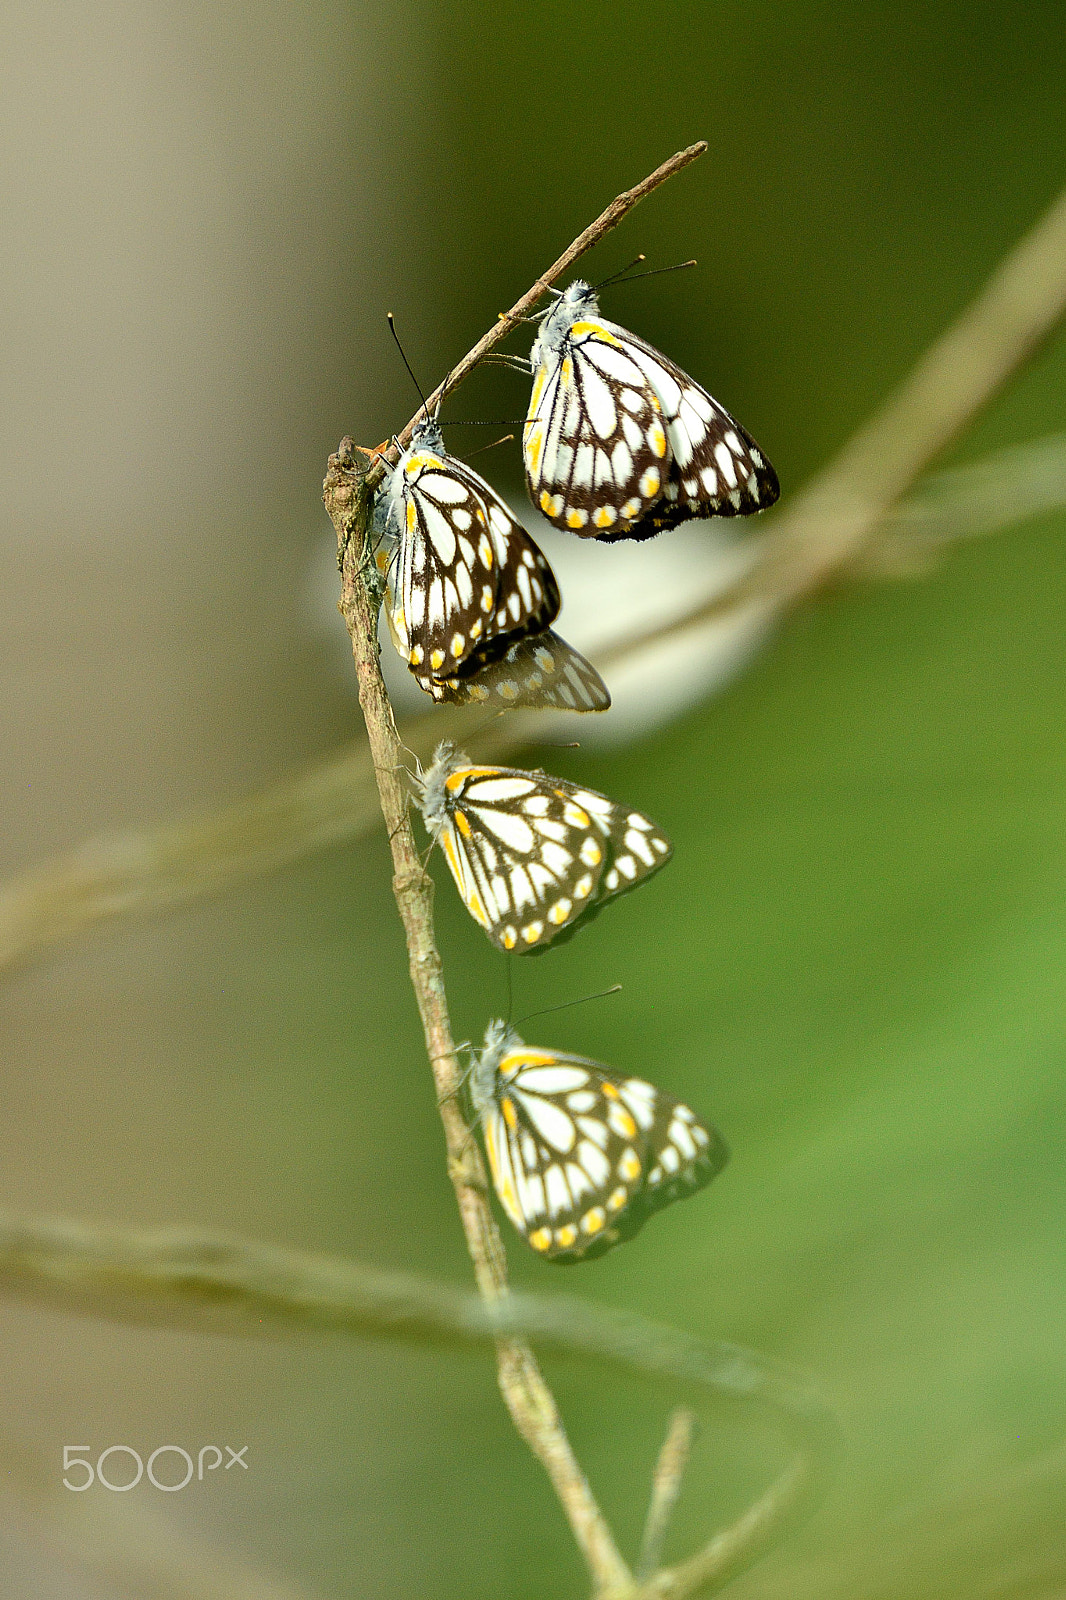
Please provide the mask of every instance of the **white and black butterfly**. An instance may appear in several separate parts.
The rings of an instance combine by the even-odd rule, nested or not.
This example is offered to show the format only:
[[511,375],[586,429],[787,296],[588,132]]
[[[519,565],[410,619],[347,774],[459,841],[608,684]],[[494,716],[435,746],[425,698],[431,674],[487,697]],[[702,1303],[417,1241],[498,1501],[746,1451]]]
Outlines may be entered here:
[[531,354],[533,389],[522,441],[528,489],[534,503],[555,526],[598,540],[645,539],[686,519],[750,514],[775,503],[780,489],[773,468],[748,433],[700,385],[644,340],[600,315],[595,290],[576,279],[544,314]]
[[639,884],[668,860],[673,847],[650,819],[596,792],[543,772],[473,764],[447,741],[438,747],[433,763],[419,781],[422,813],[427,830],[439,843],[465,905],[496,946],[505,952],[534,953],[569,931],[580,916],[594,914],[603,902]]
[[411,442],[381,490],[373,512],[380,541],[376,559],[385,576],[388,627],[396,647],[423,688],[430,692],[434,680],[452,676],[469,658],[493,642],[543,632],[557,617],[560,601],[557,583],[545,557],[488,483],[462,461],[446,452],[436,417],[426,417],[415,428]]
[[623,1076],[593,1061],[554,1050],[529,1046],[503,1021],[488,1025],[482,1051],[475,1057],[469,1081],[471,1101],[483,1135],[492,1181],[505,1212],[529,1244],[544,1258],[562,1264],[592,1258],[634,1235],[652,1212],[705,1186],[726,1164],[729,1149],[716,1130],[703,1124],[688,1107],[642,1079]]
[[475,704],[502,709],[550,709],[580,713],[604,711],[611,705],[611,696],[599,674],[589,661],[552,629],[540,634],[524,636],[509,644],[497,659],[486,659],[479,653],[469,658],[454,677],[432,680],[427,689],[438,701]]

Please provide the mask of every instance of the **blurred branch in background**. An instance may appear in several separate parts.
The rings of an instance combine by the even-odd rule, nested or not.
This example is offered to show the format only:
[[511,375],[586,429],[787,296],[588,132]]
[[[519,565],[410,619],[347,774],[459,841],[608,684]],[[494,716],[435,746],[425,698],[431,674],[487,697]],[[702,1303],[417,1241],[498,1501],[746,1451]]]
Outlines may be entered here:
[[955,1480],[949,1487],[923,1495],[918,1503],[884,1523],[863,1526],[852,1540],[834,1548],[831,1560],[790,1561],[787,1571],[768,1572],[764,1566],[747,1576],[739,1588],[744,1600],[942,1600],[946,1594],[965,1594],[975,1600],[1059,1600],[1066,1591],[1066,1549],[1063,1542],[1063,1507],[1066,1503],[1066,1449],[1060,1446],[1032,1460],[993,1467],[983,1462],[978,1484]]
[[[695,1388],[708,1399],[753,1408],[782,1430],[797,1453],[776,1481],[732,1527],[715,1536],[697,1555],[632,1589],[632,1600],[680,1600],[723,1582],[814,1504],[826,1480],[837,1448],[833,1416],[799,1373],[756,1352],[726,1343],[710,1343],[662,1324],[569,1297],[512,1296],[489,1304],[477,1294],[398,1273],[385,1273],[349,1262],[221,1235],[179,1230],[137,1231],[95,1227],[81,1221],[24,1219],[0,1216],[0,1295],[129,1324],[258,1337],[291,1337],[328,1331],[455,1348],[526,1336],[547,1352],[597,1358],[649,1379]],[[659,1478],[677,1473],[660,1461]],[[660,1516],[654,1537],[661,1538],[663,1520]]]
[[[159,913],[196,899],[216,894],[371,831],[381,820],[368,748],[362,741],[211,815],[160,827],[102,836],[17,877],[0,890],[0,971],[31,961],[61,943],[111,919]],[[859,550],[846,552],[838,567],[842,577],[897,579],[923,573],[953,542],[991,535],[1037,515],[1066,508],[1066,433],[997,452],[975,464],[937,474],[880,519]],[[691,627],[707,627],[705,607],[637,639],[596,653],[599,667],[619,670]],[[464,747],[481,759],[522,747],[532,733],[535,717],[519,713],[463,736]],[[761,604],[736,592],[750,582],[754,563],[770,562],[780,534],[770,531],[739,579],[707,608],[720,616],[757,605],[768,626],[785,603],[770,590]],[[423,760],[441,738],[455,737],[464,724],[462,711],[441,706],[434,714],[405,721],[400,728],[406,744]],[[817,583],[832,575],[817,569]]]
[[[731,612],[753,608],[767,623],[836,576],[899,576],[955,540],[983,535],[1066,504],[1066,436],[1056,435],[938,476],[908,501],[902,499],[938,452],[967,426],[1045,339],[1066,310],[1066,191],[1000,266],[960,320],[924,356],[906,383],[790,505],[769,515],[767,532],[753,542],[750,562],[732,584],[679,620],[597,654],[597,665],[616,667],[701,630]],[[0,891],[0,969],[17,965],[102,921],[163,910],[223,890],[368,831],[380,818],[369,752],[361,743],[257,794],[200,820],[99,838],[17,878]],[[529,739],[533,718],[516,714],[463,741],[481,759],[513,750]],[[462,724],[462,713],[443,709],[403,725],[403,738],[421,759]]]

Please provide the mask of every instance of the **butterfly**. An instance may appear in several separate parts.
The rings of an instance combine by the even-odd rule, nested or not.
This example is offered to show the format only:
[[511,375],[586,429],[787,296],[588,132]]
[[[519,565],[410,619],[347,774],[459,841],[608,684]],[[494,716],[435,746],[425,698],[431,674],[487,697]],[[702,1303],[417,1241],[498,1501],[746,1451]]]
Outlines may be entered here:
[[432,680],[428,689],[436,700],[513,708],[553,709],[574,712],[604,711],[612,704],[608,689],[591,663],[556,632],[548,630],[540,634],[523,636],[507,646],[501,657],[486,660],[478,653],[468,659],[456,676]]
[[544,949],[582,915],[594,914],[604,901],[639,884],[668,860],[673,850],[665,835],[646,817],[591,790],[543,772],[473,764],[447,741],[438,747],[431,767],[416,781],[426,830],[439,842],[464,904],[499,950],[529,953]]
[[564,1264],[594,1257],[635,1234],[654,1211],[705,1186],[724,1167],[730,1152],[718,1132],[702,1123],[690,1108],[642,1079],[625,1076],[584,1057],[527,1045],[505,1022],[495,1021],[487,1027],[482,1051],[475,1054],[468,1083],[472,1106],[483,1135],[492,1181],[505,1212],[530,1245],[548,1260]]
[[410,442],[374,504],[374,524],[379,541],[375,561],[385,580],[386,614],[394,644],[423,688],[430,692],[437,679],[451,676],[476,653],[495,641],[544,632],[557,617],[560,601],[558,586],[547,560],[489,484],[461,460],[446,453],[437,419],[431,415],[416,425]]
[[780,490],[775,472],[750,435],[700,385],[643,339],[600,316],[596,292],[582,280],[573,281],[543,316],[530,358],[534,382],[522,439],[527,485],[532,501],[556,527],[599,540],[644,539],[688,519],[754,513],[776,502]]

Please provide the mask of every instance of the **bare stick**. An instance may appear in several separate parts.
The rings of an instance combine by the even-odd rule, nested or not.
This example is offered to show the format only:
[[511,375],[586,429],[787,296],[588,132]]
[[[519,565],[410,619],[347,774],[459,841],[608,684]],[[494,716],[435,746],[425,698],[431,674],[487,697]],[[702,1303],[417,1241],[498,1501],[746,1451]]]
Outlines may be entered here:
[[[708,147],[705,141],[699,141],[672,156],[638,184],[617,196],[595,221],[582,232],[506,313],[502,313],[495,324],[461,360],[431,394],[426,404],[430,412],[469,375],[476,365],[520,323],[561,275],[612,230],[630,210],[655,189],[704,153]],[[397,437],[402,448],[409,442],[413,428],[424,412],[421,408]],[[375,468],[370,479],[371,488],[381,477],[381,468]]]
[[636,1575],[642,1582],[652,1575],[660,1565],[664,1537],[680,1493],[682,1478],[689,1459],[696,1423],[695,1413],[683,1406],[674,1412],[657,1462]]
[[[348,440],[330,460],[324,491],[326,505],[337,532],[342,559],[341,609],[351,637],[363,713],[394,865],[394,892],[406,935],[411,980],[419,1010],[445,1132],[448,1165],[479,1290],[489,1303],[508,1295],[504,1250],[488,1204],[485,1169],[460,1110],[461,1072],[450,1028],[440,958],[435,943],[432,915],[433,883],[423,869],[410,826],[407,795],[400,781],[401,746],[379,664],[376,609],[364,579],[362,563],[367,520],[366,455],[359,464]],[[553,1398],[528,1347],[515,1339],[501,1339],[498,1345],[498,1374],[501,1391],[518,1431],[546,1469],[592,1575],[597,1595],[625,1595],[632,1591],[632,1578],[566,1438]]]

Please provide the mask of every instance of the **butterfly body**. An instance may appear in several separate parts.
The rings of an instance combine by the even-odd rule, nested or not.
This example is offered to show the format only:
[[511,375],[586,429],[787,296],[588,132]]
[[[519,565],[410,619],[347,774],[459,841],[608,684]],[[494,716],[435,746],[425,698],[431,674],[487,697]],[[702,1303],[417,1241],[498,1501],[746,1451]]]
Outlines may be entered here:
[[533,954],[569,932],[579,917],[593,915],[603,902],[635,886],[670,859],[671,843],[650,819],[591,790],[543,772],[475,764],[444,742],[421,780],[421,808],[426,828],[439,843],[465,905],[499,950]]
[[703,1187],[725,1166],[729,1152],[720,1135],[686,1106],[642,1079],[625,1076],[587,1058],[529,1046],[503,1022],[490,1023],[483,1049],[475,1058],[469,1082],[472,1104],[483,1135],[492,1180],[505,1212],[533,1249],[560,1265],[594,1257],[635,1234],[654,1211]]
[[454,676],[467,662],[495,649],[501,655],[516,637],[544,632],[557,617],[560,601],[557,583],[545,557],[488,483],[462,461],[446,453],[437,420],[429,416],[415,428],[410,446],[401,456],[374,508],[380,533],[378,567],[384,570],[387,621],[395,646],[422,687],[432,693],[435,682]]
[[544,317],[531,353],[534,385],[522,439],[527,485],[533,503],[557,527],[603,541],[645,539],[688,518],[746,514],[765,509],[779,497],[777,476],[756,443],[717,401],[665,356],[636,335],[601,316],[594,290],[578,279],[562,293]]

